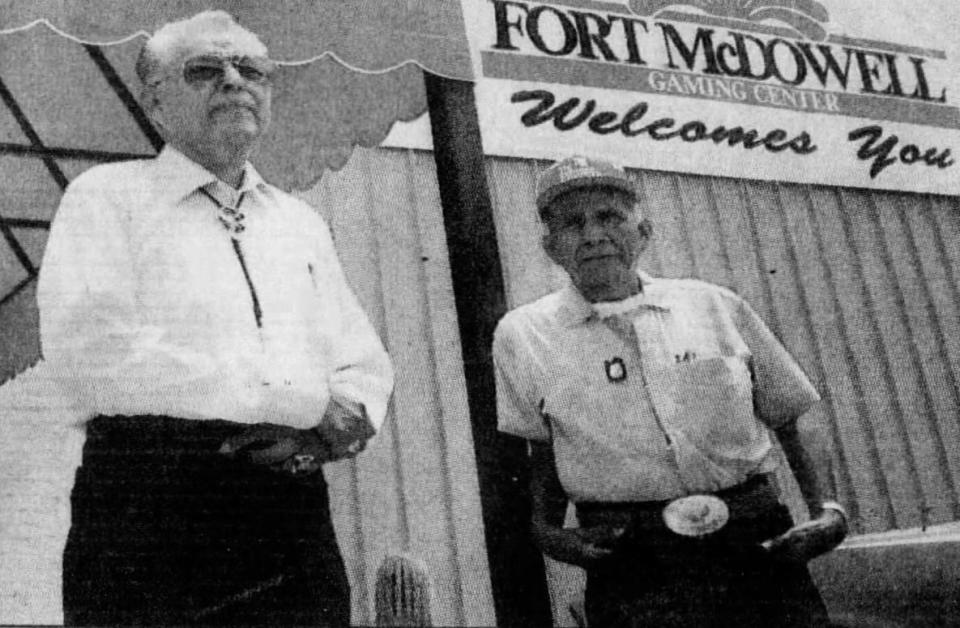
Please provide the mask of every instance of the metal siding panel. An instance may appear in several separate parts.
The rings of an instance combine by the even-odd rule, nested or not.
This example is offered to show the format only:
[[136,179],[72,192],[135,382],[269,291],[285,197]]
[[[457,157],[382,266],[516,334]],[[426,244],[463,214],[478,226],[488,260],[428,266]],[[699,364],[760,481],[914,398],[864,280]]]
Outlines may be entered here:
[[392,548],[393,552],[405,550],[425,559],[431,569],[437,594],[432,606],[438,623],[458,623],[462,621],[462,605],[457,591],[459,579],[455,566],[446,505],[452,497],[445,482],[446,474],[442,462],[443,438],[439,425],[440,411],[436,396],[436,376],[428,325],[425,281],[416,215],[417,208],[410,203],[407,178],[395,154],[365,153],[365,176],[371,196],[371,212],[380,250],[387,314],[388,336],[397,374],[394,400],[396,433],[395,450],[398,457],[405,527],[402,546]]
[[787,348],[792,350],[794,345],[798,344],[794,337],[783,335],[793,332],[783,319],[799,308],[799,301],[791,275],[791,271],[784,247],[784,235],[778,219],[776,191],[770,184],[756,182],[742,181],[751,237],[757,250],[760,274],[767,311],[763,318],[770,328]]
[[889,491],[881,471],[881,463],[874,431],[864,399],[864,385],[858,357],[850,339],[851,332],[851,301],[856,301],[857,291],[844,287],[852,284],[850,256],[845,240],[836,237],[840,232],[837,226],[839,209],[836,195],[823,188],[792,188],[803,191],[808,211],[806,221],[796,223],[790,229],[811,229],[810,237],[817,247],[802,255],[809,266],[801,272],[810,294],[814,295],[814,320],[824,372],[824,384],[829,392],[827,399],[832,408],[833,433],[841,464],[836,473],[841,478],[840,493],[853,512],[859,514],[855,529],[864,532],[886,529],[894,518],[888,498]]
[[[859,430],[842,429],[840,417],[856,416],[854,389],[843,349],[845,343],[838,325],[837,295],[830,279],[830,270],[824,259],[823,245],[817,229],[809,188],[791,185],[779,187],[779,198],[783,208],[785,233],[792,249],[797,282],[805,305],[803,312],[803,326],[810,339],[815,356],[815,379],[824,398],[818,409],[811,417],[822,425],[831,439],[831,448],[834,453],[834,479],[842,502],[847,504],[856,529],[860,532],[859,505],[856,499],[857,492],[851,474],[849,463],[860,459],[851,457],[847,447],[851,445],[855,451],[863,451],[866,445]],[[869,481],[869,475],[859,470],[861,484]]]
[[760,256],[755,240],[749,236],[751,232],[751,220],[745,198],[745,190],[739,181],[729,179],[713,178],[711,182],[711,192],[715,200],[715,205],[719,221],[719,229],[722,245],[729,260],[730,274],[730,287],[747,301],[762,316],[769,316],[769,304],[766,299],[763,273],[760,267]]
[[850,245],[854,251],[865,309],[865,327],[858,330],[869,344],[868,355],[861,363],[865,373],[864,392],[885,474],[890,486],[896,526],[900,528],[918,527],[924,523],[925,499],[917,469],[917,461],[910,445],[903,404],[904,399],[915,397],[916,381],[908,374],[898,370],[896,365],[908,363],[910,357],[904,346],[911,340],[900,317],[901,313],[890,290],[895,281],[888,264],[876,213],[870,197],[862,192],[842,190],[840,194],[842,223]]
[[[651,250],[652,255],[659,263],[660,275],[668,277],[692,277],[695,262],[689,248],[676,175],[657,171],[644,171],[641,177],[649,219],[653,225],[653,232]],[[639,261],[641,266],[651,257],[649,253]]]
[[[747,183],[743,185],[747,195],[750,222],[758,250],[765,295],[770,305],[767,321],[770,328],[802,368],[818,391],[824,391],[824,375],[821,358],[816,346],[811,320],[810,306],[802,279],[796,251],[789,229],[789,215],[797,210],[784,204],[779,186],[772,184],[755,184]],[[790,507],[795,519],[807,517],[800,490],[784,458],[783,462],[778,472],[783,497]],[[820,403],[810,409],[807,420],[822,426],[828,423],[826,415],[830,408],[829,404]]]
[[381,433],[355,463],[333,465],[332,489],[334,504],[338,535],[355,585],[353,621],[372,625],[375,571],[386,554],[408,553],[426,562],[434,586],[431,606],[434,621],[440,624],[491,624],[494,620],[475,466],[446,245],[432,155],[410,151],[357,149],[344,170],[326,174],[319,187],[306,195],[332,219],[339,255],[350,280],[392,355],[397,375],[392,409]]
[[[884,423],[878,424],[871,418],[876,415],[883,417],[890,413],[889,403],[884,404],[885,397],[878,398],[875,392],[887,389],[879,383],[882,379],[877,364],[877,341],[862,272],[845,223],[845,214],[850,210],[841,204],[840,194],[833,189],[817,188],[810,190],[814,208],[813,215],[838,316],[838,332],[850,381],[849,404],[854,412],[848,415],[838,410],[839,429],[850,449],[850,474],[860,499],[861,526],[863,532],[876,532],[897,526],[890,482],[897,484],[896,490],[902,491],[901,482],[888,478],[888,473],[897,473],[897,460],[889,456],[882,456],[877,445],[879,435],[889,431]],[[836,374],[844,371],[844,365],[836,365]]]
[[542,232],[535,206],[535,183],[537,175],[544,167],[541,162],[507,159],[488,159],[486,170],[490,190],[507,298],[507,307],[513,308],[556,290],[566,282],[565,275],[549,259],[542,249],[540,236]]
[[[73,413],[66,400],[55,395],[56,383],[38,368],[19,373],[13,381],[6,382],[0,390],[0,416],[3,420],[0,429],[0,458],[3,462],[0,480],[0,511],[3,515],[0,551],[3,567],[0,571],[0,624],[62,624],[62,551],[70,523],[70,495],[74,477],[73,461],[80,461],[83,431],[65,426],[64,419]],[[0,328],[11,321],[5,317],[17,312],[12,309],[0,312]],[[33,298],[32,291],[23,296]]]
[[937,235],[936,243],[938,248],[943,254],[946,268],[954,286],[960,286],[960,199],[941,197],[934,197],[932,217]]
[[879,224],[882,233],[886,262],[892,269],[897,282],[890,286],[898,317],[905,326],[910,339],[905,348],[909,360],[892,364],[894,376],[898,381],[911,377],[917,386],[909,389],[913,397],[903,399],[904,420],[916,459],[922,461],[917,470],[922,483],[927,511],[924,515],[924,524],[944,522],[957,518],[958,512],[956,485],[952,477],[943,438],[936,417],[958,409],[956,389],[951,391],[943,351],[943,333],[933,313],[929,287],[920,273],[919,257],[903,214],[917,211],[916,205],[906,206],[901,197],[889,194],[872,193]]
[[[939,344],[936,359],[942,363],[945,377],[940,394],[949,395],[947,408],[941,407],[935,417],[938,424],[950,471],[957,487],[960,467],[960,423],[957,419],[960,412],[960,329],[960,287],[951,271],[942,234],[936,227],[935,215],[945,209],[954,220],[959,216],[955,201],[950,205],[940,199],[928,197],[915,209],[906,211],[905,215],[919,262],[919,268],[923,282],[928,288],[931,309],[928,314],[940,328]],[[956,248],[956,241],[951,245]]]
[[451,375],[462,372],[462,357],[448,254],[433,157],[430,153],[409,151],[406,155],[408,172],[411,180],[411,203],[417,208],[416,217],[423,259],[427,306],[427,320],[433,340],[430,346],[435,366],[435,383],[440,412],[438,416],[443,445],[441,450],[446,479],[446,503],[450,541],[455,560],[447,568],[456,571],[458,588],[454,593],[461,608],[461,622],[466,625],[491,624],[495,621],[481,510],[478,478],[474,465],[463,463],[475,459],[464,378]]
[[[403,545],[406,525],[402,508],[402,488],[396,450],[396,414],[390,412],[377,436],[357,460],[329,465],[324,470],[330,483],[331,506],[338,537],[352,585],[353,622],[371,623],[373,616],[373,581],[379,561],[387,551]],[[366,178],[362,166],[362,156],[356,153],[350,163],[341,171],[325,174],[319,186],[301,195],[326,217],[333,233],[340,260],[349,281],[375,327],[390,351],[390,339],[385,336],[387,332],[379,247],[375,238]]]
[[810,305],[806,294],[788,224],[788,215],[794,209],[784,206],[777,185],[747,185],[751,201],[749,205],[757,232],[764,281],[769,288],[772,308],[768,322],[781,341],[816,385],[821,388],[822,378],[810,328]]
[[722,233],[721,223],[723,219],[708,177],[676,175],[676,183],[680,201],[679,207],[683,221],[686,245],[694,262],[695,276],[705,281],[729,287],[733,287],[732,269]]

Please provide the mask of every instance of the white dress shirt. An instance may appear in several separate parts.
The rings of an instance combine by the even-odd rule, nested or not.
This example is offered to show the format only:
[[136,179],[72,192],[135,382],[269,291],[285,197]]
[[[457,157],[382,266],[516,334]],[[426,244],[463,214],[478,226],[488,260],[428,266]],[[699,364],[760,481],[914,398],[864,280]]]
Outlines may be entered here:
[[[265,182],[248,163],[241,190],[234,190],[169,145],[154,159],[96,166],[76,178],[66,190],[51,230],[41,270],[38,291],[43,356],[58,380],[82,408],[84,416],[157,414],[192,419],[224,419],[245,423],[270,422],[301,428],[317,426],[331,397],[362,405],[376,428],[383,421],[392,387],[392,369],[381,342],[345,280],[327,225],[311,207]],[[218,205],[207,194],[234,208],[242,195],[243,233],[233,235],[220,223]],[[261,316],[254,315],[254,298]]]
[[524,438],[552,443],[559,479],[573,501],[659,501],[699,492],[712,492],[744,482],[751,475],[776,469],[769,429],[799,418],[819,397],[806,376],[749,305],[731,291],[696,280],[655,279],[641,273],[642,293],[632,299],[626,312],[609,311],[624,308],[591,306],[572,285],[508,313],[498,325],[494,341],[499,429]]

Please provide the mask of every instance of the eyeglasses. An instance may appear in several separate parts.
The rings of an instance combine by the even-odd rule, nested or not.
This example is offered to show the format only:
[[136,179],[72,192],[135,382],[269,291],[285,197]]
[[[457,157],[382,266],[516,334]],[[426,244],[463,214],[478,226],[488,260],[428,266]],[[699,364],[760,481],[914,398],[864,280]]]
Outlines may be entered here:
[[225,76],[227,65],[232,66],[245,81],[258,84],[268,84],[277,68],[276,63],[264,57],[233,56],[225,57],[210,55],[205,55],[191,58],[185,61],[183,67],[183,77],[186,83],[194,86],[215,81],[222,81]]

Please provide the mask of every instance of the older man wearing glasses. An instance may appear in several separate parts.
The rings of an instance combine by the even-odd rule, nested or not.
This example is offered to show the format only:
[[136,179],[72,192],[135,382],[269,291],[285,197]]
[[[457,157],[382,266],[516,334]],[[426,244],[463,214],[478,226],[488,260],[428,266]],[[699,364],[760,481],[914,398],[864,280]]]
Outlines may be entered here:
[[145,110],[167,143],[156,159],[99,166],[76,178],[67,189],[51,231],[38,288],[44,357],[76,404],[87,436],[72,495],[72,525],[64,553],[64,607],[66,623],[75,625],[252,623],[338,625],[349,623],[349,587],[331,522],[321,463],[357,455],[382,422],[392,388],[392,370],[383,346],[344,278],[327,226],[309,206],[265,183],[247,159],[270,120],[272,64],[261,41],[222,12],[207,12],[160,28],[146,43],[137,64]]

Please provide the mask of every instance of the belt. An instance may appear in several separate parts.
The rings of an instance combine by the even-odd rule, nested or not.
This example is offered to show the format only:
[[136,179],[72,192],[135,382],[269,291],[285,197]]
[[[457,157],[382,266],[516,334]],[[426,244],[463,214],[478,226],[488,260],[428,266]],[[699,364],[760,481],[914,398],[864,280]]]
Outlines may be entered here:
[[[628,527],[634,530],[667,530],[664,518],[665,509],[680,500],[661,501],[627,502],[580,502],[576,504],[578,518],[582,526],[607,525],[615,527]],[[764,516],[780,505],[777,495],[769,474],[759,474],[738,485],[707,494],[722,501],[728,511],[724,519],[733,522],[746,521]]]
[[250,426],[222,420],[193,420],[157,415],[107,416],[99,415],[86,423],[86,440],[84,448],[84,463],[107,458],[123,464],[134,464],[147,459],[158,461],[166,458],[179,459],[184,456],[223,458],[218,452],[224,440],[241,433]]

